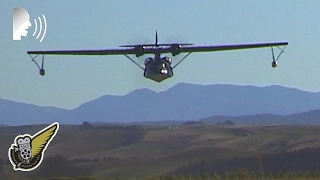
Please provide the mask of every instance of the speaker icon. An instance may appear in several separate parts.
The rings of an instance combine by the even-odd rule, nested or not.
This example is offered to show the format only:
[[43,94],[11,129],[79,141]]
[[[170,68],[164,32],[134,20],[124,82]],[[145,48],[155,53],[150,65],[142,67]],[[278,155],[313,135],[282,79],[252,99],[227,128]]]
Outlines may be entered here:
[[[28,28],[33,25],[30,22],[30,17],[28,12],[24,9],[20,7],[14,7],[13,10],[13,40],[21,40],[21,36],[22,36],[26,37],[28,33]],[[34,36],[38,39],[40,38],[40,42],[42,42],[46,34],[47,26],[46,18],[43,14],[42,16],[35,19],[34,18],[35,28],[33,35]],[[37,19],[39,20],[39,28],[38,27],[38,23]],[[39,29],[37,36],[36,34]]]
[[[42,15],[42,16],[44,23],[44,30],[42,36],[40,40],[41,43],[46,34],[47,26],[46,19],[44,15]],[[39,32],[37,36],[36,37],[37,40],[40,36],[42,32],[43,26],[42,27],[42,22],[40,17],[38,17],[40,27],[39,28]],[[38,24],[36,19],[34,19],[35,25],[35,29],[33,35],[34,37],[38,29]]]

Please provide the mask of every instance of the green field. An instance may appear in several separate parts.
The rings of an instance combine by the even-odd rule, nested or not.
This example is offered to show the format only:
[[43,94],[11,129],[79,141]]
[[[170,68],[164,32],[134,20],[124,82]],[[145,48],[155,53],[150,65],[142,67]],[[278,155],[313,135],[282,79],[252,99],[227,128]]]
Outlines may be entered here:
[[[194,124],[192,125],[184,125],[169,127],[135,126],[110,126],[104,125],[94,126],[86,130],[81,130],[79,125],[60,125],[60,129],[55,137],[49,145],[45,153],[45,158],[39,168],[31,172],[14,172],[11,165],[6,162],[3,168],[4,173],[18,178],[37,177],[45,169],[46,165],[50,158],[54,158],[59,155],[65,157],[68,163],[61,160],[60,164],[67,164],[74,169],[75,172],[79,171],[79,175],[88,176],[98,178],[149,178],[169,175],[175,172],[178,167],[202,161],[211,162],[231,160],[236,157],[241,158],[255,157],[259,154],[271,154],[296,151],[311,148],[320,148],[320,126],[287,125],[283,126],[278,125],[260,126],[216,125]],[[28,133],[32,135],[41,130],[46,125],[34,125],[32,126],[6,127],[0,127],[0,157],[6,161],[8,158],[8,149],[13,142],[16,135]],[[259,162],[255,165],[259,168]]]

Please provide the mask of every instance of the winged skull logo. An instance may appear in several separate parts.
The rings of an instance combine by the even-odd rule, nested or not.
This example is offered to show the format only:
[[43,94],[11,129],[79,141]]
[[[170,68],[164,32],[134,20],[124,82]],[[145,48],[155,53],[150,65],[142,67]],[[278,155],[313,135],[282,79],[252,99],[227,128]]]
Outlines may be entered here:
[[13,166],[14,170],[29,171],[33,170],[38,167],[41,163],[43,158],[44,152],[49,144],[50,142],[56,134],[59,128],[59,124],[58,123],[54,123],[40,131],[34,135],[32,136],[28,134],[22,135],[17,136],[14,141],[14,142],[9,149],[8,153],[9,159],[11,163]]

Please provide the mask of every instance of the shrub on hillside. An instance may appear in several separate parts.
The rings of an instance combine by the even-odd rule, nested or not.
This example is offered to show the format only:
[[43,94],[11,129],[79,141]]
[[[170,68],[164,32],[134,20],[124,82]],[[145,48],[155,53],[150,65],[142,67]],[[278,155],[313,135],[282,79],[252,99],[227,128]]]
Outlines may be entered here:
[[92,125],[88,122],[84,121],[82,125],[80,125],[79,129],[82,130],[87,130],[92,129]]

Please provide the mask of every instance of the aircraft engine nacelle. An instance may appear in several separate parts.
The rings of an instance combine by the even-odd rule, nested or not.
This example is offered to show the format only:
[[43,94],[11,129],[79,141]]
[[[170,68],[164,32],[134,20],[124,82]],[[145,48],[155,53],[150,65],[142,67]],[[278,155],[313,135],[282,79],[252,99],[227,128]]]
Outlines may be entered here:
[[277,61],[272,61],[272,66],[273,68],[277,67]]
[[145,52],[145,47],[141,45],[139,45],[134,48],[134,50],[137,58],[138,57],[143,56]]
[[155,60],[153,58],[149,57],[147,58],[146,58],[144,63],[146,67],[151,61]]
[[170,66],[172,62],[172,58],[168,57],[162,57],[162,61],[163,60],[169,63]]
[[181,50],[181,46],[178,44],[172,44],[170,48],[170,51],[173,56],[175,56],[179,54],[180,54]]

